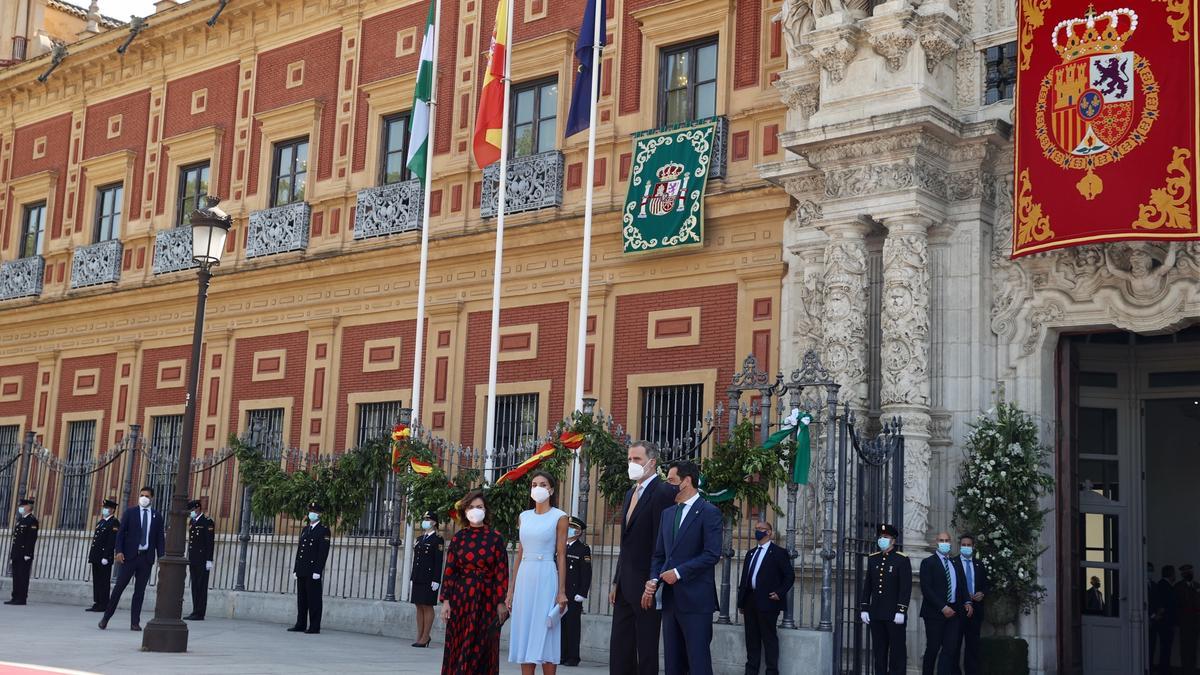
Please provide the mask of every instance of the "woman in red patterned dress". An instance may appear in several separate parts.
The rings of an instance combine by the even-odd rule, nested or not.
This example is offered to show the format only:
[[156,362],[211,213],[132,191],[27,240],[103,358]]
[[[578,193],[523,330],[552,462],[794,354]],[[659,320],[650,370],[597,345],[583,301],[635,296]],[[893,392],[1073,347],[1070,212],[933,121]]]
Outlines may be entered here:
[[486,499],[481,491],[475,491],[464,497],[461,515],[469,525],[456,533],[448,548],[442,586],[442,618],[446,625],[446,641],[441,675],[496,675],[499,671],[499,626],[509,616],[505,601],[509,580],[507,551],[503,537],[488,524]]

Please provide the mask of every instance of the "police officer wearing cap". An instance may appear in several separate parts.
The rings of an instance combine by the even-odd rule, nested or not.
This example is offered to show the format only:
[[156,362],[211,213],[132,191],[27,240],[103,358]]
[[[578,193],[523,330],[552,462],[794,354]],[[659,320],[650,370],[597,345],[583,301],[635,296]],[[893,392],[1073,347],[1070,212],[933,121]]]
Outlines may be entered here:
[[12,530],[13,538],[10,555],[13,581],[12,598],[4,604],[13,605],[26,605],[28,589],[38,529],[38,519],[32,514],[34,503],[33,499],[20,499],[18,509],[18,517]]
[[96,526],[88,555],[88,561],[91,566],[93,585],[93,605],[84,611],[93,612],[103,612],[108,604],[116,539],[119,528],[119,521],[114,514],[118,503],[111,499],[105,499],[102,505],[100,518]]
[[579,517],[571,516],[568,523],[566,554],[567,562],[566,569],[565,592],[568,599],[567,610],[562,619],[561,640],[561,663],[565,666],[578,666],[580,661],[581,615],[591,585],[592,569],[590,547],[582,542],[582,537],[586,529],[586,523]]
[[912,568],[908,557],[896,548],[898,532],[893,524],[881,524],[878,530],[878,551],[870,555],[860,599],[860,617],[870,628],[876,675],[901,675],[906,672],[907,661],[905,623],[912,590]]
[[192,599],[192,612],[184,620],[203,621],[205,618],[209,575],[212,568],[215,540],[215,522],[202,511],[200,500],[194,499],[187,502],[190,518],[189,523],[187,557]]
[[313,503],[309,505],[308,522],[301,531],[293,572],[296,580],[297,596],[297,619],[295,625],[287,629],[290,632],[303,632],[309,634],[319,634],[322,614],[322,577],[330,549],[330,529],[319,521],[323,510],[318,504]]
[[438,532],[438,518],[434,512],[428,511],[423,515],[421,523],[422,534],[414,543],[414,551],[410,584],[410,600],[416,607],[418,635],[416,641],[411,646],[421,648],[427,647],[431,640],[431,631],[434,619],[434,606],[438,601],[438,592],[442,578],[444,547],[444,541]]

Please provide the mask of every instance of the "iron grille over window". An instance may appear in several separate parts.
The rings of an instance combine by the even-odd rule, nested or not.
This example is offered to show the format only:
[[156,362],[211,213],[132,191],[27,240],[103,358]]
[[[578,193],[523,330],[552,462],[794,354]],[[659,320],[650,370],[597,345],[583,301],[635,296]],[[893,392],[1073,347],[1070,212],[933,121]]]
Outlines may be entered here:
[[19,257],[24,258],[41,255],[44,242],[45,230],[46,202],[40,202],[35,204],[27,205],[24,208],[21,239],[19,243]]
[[305,200],[308,162],[308,138],[301,138],[277,144],[274,149],[274,155],[272,179],[272,207],[281,206]]
[[63,529],[81,529],[85,527],[91,513],[89,491],[91,475],[85,467],[85,463],[93,457],[94,451],[96,424],[95,420],[69,422],[67,453],[68,467],[64,473],[60,508],[59,527]]
[[641,388],[641,438],[654,442],[664,449],[670,448],[694,430],[702,420],[704,388],[701,384]]
[[120,228],[122,212],[123,192],[122,183],[99,188],[97,192],[95,229],[93,242],[107,241],[120,238]]
[[[386,402],[364,403],[358,405],[358,428],[357,445],[361,446],[371,441],[383,438],[390,438],[391,431],[398,420],[402,401],[387,401]],[[388,536],[391,532],[390,512],[389,505],[394,489],[394,482],[390,477],[375,485],[371,496],[353,533],[360,536]]]
[[717,79],[717,55],[718,45],[715,37],[663,49],[661,53],[659,80],[659,126],[666,126],[716,116]]
[[558,84],[556,78],[512,87],[511,121],[512,139],[510,156],[515,157],[523,157],[550,151],[555,149],[556,135]]
[[493,440],[493,448],[515,447],[535,441],[539,434],[539,395],[535,393],[497,396]]
[[21,450],[20,443],[20,429],[18,425],[2,425],[0,429],[0,523],[10,524],[10,506],[12,502],[14,479],[19,461],[14,460]]
[[381,164],[380,171],[382,184],[389,184],[405,181],[410,178],[409,171],[406,163],[409,131],[409,113],[401,113],[383,118]]
[[984,51],[986,72],[985,104],[992,104],[1000,101],[1013,99],[1016,80],[1017,67],[1016,58],[1016,42],[1010,42],[988,48]]
[[[278,461],[282,459],[283,445],[283,428],[284,408],[273,408],[271,409],[256,409],[247,411],[247,428],[253,430],[258,429],[264,447],[260,448],[266,458]],[[273,534],[275,522],[272,516],[261,517],[253,515],[250,527],[251,534]]]
[[189,226],[191,212],[199,208],[200,198],[208,193],[209,187],[209,165],[207,162],[181,168],[177,197],[176,226]]
[[174,490],[174,477],[181,447],[183,425],[183,414],[156,416],[151,418],[151,437],[146,484],[154,490],[154,504],[160,509],[165,511],[170,506]]

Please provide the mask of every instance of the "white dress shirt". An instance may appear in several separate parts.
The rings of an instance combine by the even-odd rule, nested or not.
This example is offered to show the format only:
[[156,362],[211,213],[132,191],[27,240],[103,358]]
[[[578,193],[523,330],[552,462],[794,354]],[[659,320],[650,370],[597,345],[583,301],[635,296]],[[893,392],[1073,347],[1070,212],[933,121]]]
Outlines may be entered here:
[[750,575],[750,584],[752,589],[756,589],[756,577],[767,554],[771,543],[770,539],[766,539],[765,543],[759,545],[756,555],[753,568]]
[[[953,566],[953,562],[949,557],[938,552],[937,554],[942,564],[944,570],[949,569],[950,589],[950,598],[957,598],[957,576],[955,567]],[[949,599],[946,605],[950,604]]]
[[[682,503],[679,508],[682,508],[682,513],[679,517],[680,528],[681,528],[686,519],[686,518],[692,507],[699,498],[699,492],[697,491],[693,496]],[[676,567],[671,570],[677,576],[677,580],[682,580],[682,578]]]

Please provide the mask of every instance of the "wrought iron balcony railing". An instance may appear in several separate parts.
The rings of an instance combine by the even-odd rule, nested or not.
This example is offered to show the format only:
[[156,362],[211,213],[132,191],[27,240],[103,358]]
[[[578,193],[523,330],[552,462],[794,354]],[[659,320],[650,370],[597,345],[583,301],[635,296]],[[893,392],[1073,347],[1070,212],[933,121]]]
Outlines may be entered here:
[[[507,180],[505,214],[511,214],[562,205],[564,187],[563,182],[564,156],[556,150],[512,159],[507,164]],[[496,216],[498,203],[499,162],[490,165],[484,169],[481,193],[480,217],[487,218]]]
[[402,233],[417,230],[421,227],[423,200],[423,185],[420,179],[411,180],[363,189],[358,192],[353,237],[357,240]]
[[307,201],[285,205],[250,213],[248,236],[246,247],[246,258],[252,258],[306,249],[309,239],[311,208]]
[[72,258],[71,273],[71,288],[78,288],[119,282],[123,248],[121,240],[113,239],[75,248]]
[[195,268],[197,266],[193,258],[192,231],[189,226],[183,226],[160,231],[155,236],[155,249],[152,270],[155,275],[162,274]]
[[44,264],[44,259],[39,255],[28,257],[6,262],[0,264],[0,300],[7,300],[40,295],[42,291]]

